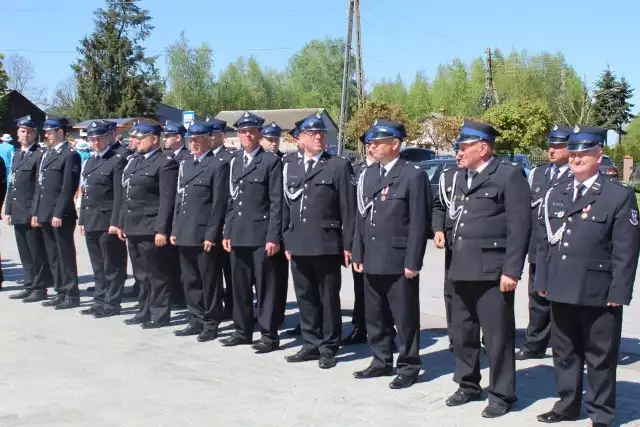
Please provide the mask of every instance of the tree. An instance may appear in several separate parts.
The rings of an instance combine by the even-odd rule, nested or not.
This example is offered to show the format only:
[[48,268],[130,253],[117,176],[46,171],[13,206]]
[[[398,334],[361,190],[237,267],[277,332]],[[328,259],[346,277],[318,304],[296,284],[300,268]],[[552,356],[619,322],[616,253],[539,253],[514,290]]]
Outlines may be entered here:
[[62,81],[57,85],[52,99],[47,109],[47,112],[54,115],[70,118],[74,120],[80,120],[84,113],[79,110],[77,100],[77,90],[75,78],[71,75],[70,77]]
[[407,115],[414,120],[421,120],[428,116],[432,111],[432,103],[428,79],[424,72],[418,72],[409,88],[408,97],[406,105]]
[[437,150],[451,150],[456,139],[459,133],[460,127],[465,117],[434,115],[422,123],[422,134],[419,139],[415,141],[415,144],[429,146]]
[[9,77],[8,89],[12,90],[16,90],[31,100],[35,104],[42,106],[46,103],[46,96],[47,88],[39,86],[34,83],[35,79],[35,68],[29,59],[17,53],[14,53],[6,58],[5,64],[6,72]]
[[628,101],[633,97],[634,89],[630,87],[628,81],[622,76],[616,88],[616,96],[618,101],[619,107],[618,115],[614,128],[618,134],[619,140],[622,140],[622,136],[627,133],[623,128],[623,126],[633,120],[635,116],[631,113],[631,109],[635,106]]
[[8,88],[9,77],[5,71],[4,66],[4,62],[5,56],[0,52],[0,118],[6,113],[7,106],[7,102],[6,98],[1,98],[7,92]]
[[163,102],[183,110],[192,110],[204,115],[217,113],[217,106],[215,98],[215,82],[211,71],[213,66],[213,58],[212,51],[208,44],[204,43],[199,48],[190,48],[183,31],[178,41],[167,48],[167,77],[168,89]]
[[501,134],[496,141],[496,151],[514,153],[512,152],[530,153],[535,147],[544,148],[547,134],[552,123],[550,110],[545,102],[541,100],[517,100],[506,102],[493,107],[485,112],[483,119],[494,126]]
[[83,112],[83,118],[96,118],[150,116],[155,115],[155,106],[162,99],[164,84],[155,65],[156,57],[146,55],[143,43],[150,35],[154,27],[150,23],[151,18],[147,10],[141,9],[137,4],[139,0],[124,2],[117,0],[106,0],[106,9],[99,8],[95,12],[95,28],[91,36],[81,40],[78,50],[81,56],[73,66],[78,92],[78,109]]
[[623,126],[627,124],[633,117],[631,110],[634,105],[629,102],[633,94],[633,90],[624,78],[618,80],[614,73],[608,67],[601,75],[600,79],[596,83],[596,90],[594,94],[595,101],[593,106],[594,114],[594,121],[595,125],[607,128],[614,129],[618,134],[620,140],[624,134]]
[[349,121],[347,125],[347,136],[351,150],[357,147],[362,152],[362,144],[358,144],[361,136],[373,123],[377,118],[399,121],[404,123],[408,140],[414,139],[420,135],[420,125],[415,121],[407,119],[406,114],[402,106],[395,105],[380,101],[365,100]]

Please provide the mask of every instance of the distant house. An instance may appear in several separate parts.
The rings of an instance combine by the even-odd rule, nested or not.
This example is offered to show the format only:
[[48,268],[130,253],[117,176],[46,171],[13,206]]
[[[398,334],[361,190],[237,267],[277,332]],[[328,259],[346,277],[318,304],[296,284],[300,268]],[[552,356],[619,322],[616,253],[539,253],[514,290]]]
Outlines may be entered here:
[[[168,120],[179,123],[183,123],[183,110],[163,103],[158,103],[156,106],[156,117],[157,121],[164,125],[166,122]],[[196,115],[195,118],[196,121],[205,121],[205,118]]]
[[[295,150],[296,146],[285,135],[295,127],[295,123],[319,111],[328,128],[326,139],[326,143],[327,147],[337,147],[338,126],[325,109],[304,108],[304,109],[255,110],[248,111],[265,119],[265,125],[275,121],[283,130],[283,138],[281,144],[281,150],[286,151]],[[230,127],[246,112],[243,110],[237,110],[233,111],[223,111],[214,117],[227,122],[227,126]],[[227,143],[231,143],[236,146],[240,146],[237,140],[237,133],[235,131],[228,131],[226,135],[227,139]]]
[[17,135],[16,120],[29,114],[35,122],[40,126],[44,123],[46,114],[40,108],[19,92],[16,90],[12,90],[0,96],[0,122],[0,134],[9,133],[13,139],[13,143],[17,145]]

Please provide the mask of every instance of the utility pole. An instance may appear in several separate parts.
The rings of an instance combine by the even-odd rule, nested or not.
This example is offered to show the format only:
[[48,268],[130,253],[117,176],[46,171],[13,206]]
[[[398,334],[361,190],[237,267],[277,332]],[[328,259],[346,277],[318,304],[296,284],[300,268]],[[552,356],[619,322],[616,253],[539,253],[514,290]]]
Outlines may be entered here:
[[341,106],[340,119],[338,137],[338,155],[341,155],[344,147],[344,143],[348,110],[348,99],[350,79],[351,45],[353,26],[355,0],[348,0],[348,17],[346,41],[345,46],[343,76],[342,87]]
[[354,0],[354,19],[355,31],[356,53],[356,69],[357,89],[358,105],[360,106],[364,100],[364,79],[362,59],[362,43],[361,36],[360,13],[360,0]]
[[492,55],[491,50],[489,47],[486,51],[486,65],[485,88],[485,92],[483,101],[483,105],[487,111],[491,106],[497,105],[499,102],[498,94],[493,81],[492,66]]

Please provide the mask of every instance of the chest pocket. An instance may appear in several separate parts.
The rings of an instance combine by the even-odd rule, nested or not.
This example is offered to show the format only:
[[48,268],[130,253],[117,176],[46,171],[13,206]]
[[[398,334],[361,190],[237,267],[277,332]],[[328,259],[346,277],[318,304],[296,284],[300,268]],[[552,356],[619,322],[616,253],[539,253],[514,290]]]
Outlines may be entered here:
[[[385,196],[386,200],[392,201],[395,200],[406,200],[408,197],[408,193],[406,185],[396,187],[395,189],[393,185],[391,185],[386,195]],[[382,198],[383,194],[381,190],[380,195]]]
[[485,212],[490,211],[494,211],[499,203],[499,199],[498,190],[494,188],[489,188],[485,189],[479,188],[472,197],[472,203],[473,207],[472,209]]
[[109,185],[111,184],[113,179],[110,173],[100,172],[94,172],[93,176],[94,184],[101,185]]
[[297,177],[289,177],[287,181],[287,189],[291,192],[295,192],[301,185],[301,179]]
[[203,179],[195,179],[192,183],[192,185],[198,188],[198,190],[205,190],[209,188],[211,183]]
[[333,184],[333,179],[330,177],[315,177],[313,183],[318,186],[332,186]]
[[61,161],[57,159],[47,165],[43,168],[43,172],[59,172],[63,169],[64,162]]

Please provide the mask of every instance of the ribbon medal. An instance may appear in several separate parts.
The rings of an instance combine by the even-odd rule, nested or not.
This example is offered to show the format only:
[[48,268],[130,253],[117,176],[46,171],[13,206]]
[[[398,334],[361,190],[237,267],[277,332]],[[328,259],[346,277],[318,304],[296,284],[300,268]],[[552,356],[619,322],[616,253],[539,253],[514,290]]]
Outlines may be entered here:
[[583,207],[583,212],[581,216],[583,220],[588,218],[588,213],[589,213],[591,209],[591,205],[587,205],[584,209]]
[[389,186],[384,186],[386,187],[382,190],[381,201],[385,201],[387,197],[386,195],[387,195],[389,190]]

